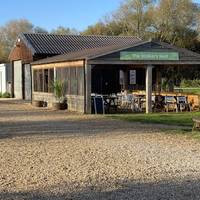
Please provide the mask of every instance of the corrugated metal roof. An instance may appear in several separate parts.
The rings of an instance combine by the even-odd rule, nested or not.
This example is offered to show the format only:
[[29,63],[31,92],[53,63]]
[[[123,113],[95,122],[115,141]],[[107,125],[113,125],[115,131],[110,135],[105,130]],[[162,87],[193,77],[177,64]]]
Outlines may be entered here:
[[121,49],[132,47],[139,44],[144,43],[143,41],[140,41],[133,44],[123,44],[113,45],[96,48],[84,49],[67,53],[60,55],[47,58],[43,59],[41,59],[32,63],[33,65],[38,64],[51,63],[67,61],[74,60],[88,59],[110,53],[111,52],[118,51]]
[[139,41],[140,41],[140,39],[136,37],[130,36],[102,36],[96,35],[92,36],[76,35],[62,35],[34,33],[22,33],[20,36],[31,49],[34,55],[35,54],[39,54],[58,55],[70,52],[79,51],[85,49],[89,49],[103,47],[117,45],[126,45],[133,44]]

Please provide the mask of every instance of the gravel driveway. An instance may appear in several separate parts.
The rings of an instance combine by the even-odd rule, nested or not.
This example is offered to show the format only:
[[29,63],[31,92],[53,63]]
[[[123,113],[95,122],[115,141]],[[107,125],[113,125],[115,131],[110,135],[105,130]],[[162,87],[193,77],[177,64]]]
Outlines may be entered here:
[[78,199],[82,200],[107,199],[121,200],[126,199],[135,200],[187,199],[185,200],[200,199],[200,142],[179,135],[172,135],[166,134],[161,131],[159,126],[147,125],[112,120],[99,116],[93,116],[79,115],[62,111],[53,111],[46,109],[36,109],[25,103],[14,101],[0,101],[0,199],[5,200],[36,200],[40,199],[45,200],[63,200]]

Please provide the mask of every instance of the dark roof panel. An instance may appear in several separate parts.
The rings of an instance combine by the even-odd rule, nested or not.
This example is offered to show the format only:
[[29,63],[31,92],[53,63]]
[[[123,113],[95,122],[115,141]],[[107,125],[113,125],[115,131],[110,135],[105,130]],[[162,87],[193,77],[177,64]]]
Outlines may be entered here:
[[84,49],[98,48],[101,47],[117,45],[127,45],[136,43],[136,42],[140,41],[140,39],[136,37],[130,36],[95,36],[73,35],[59,35],[51,34],[31,33],[23,33],[19,36],[26,42],[27,45],[31,46],[32,52],[35,54],[39,54],[58,55],[70,52],[83,50]]
[[[100,56],[106,54],[110,52],[118,51],[125,48],[132,47],[133,45],[129,44],[120,44],[116,45],[113,45],[96,48],[82,49],[83,50],[74,51],[60,55],[55,56],[47,58],[42,59],[34,62],[32,64],[36,65],[37,64],[51,63],[67,61],[74,60],[88,59],[92,59],[94,57]],[[135,45],[143,43],[141,40],[140,42],[136,42],[134,45]]]

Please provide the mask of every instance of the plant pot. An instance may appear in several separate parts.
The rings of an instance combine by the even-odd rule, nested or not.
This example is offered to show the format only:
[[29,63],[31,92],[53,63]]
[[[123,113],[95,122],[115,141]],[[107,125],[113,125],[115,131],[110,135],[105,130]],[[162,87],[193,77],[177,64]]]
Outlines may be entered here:
[[56,103],[52,103],[52,108],[55,110],[63,110],[67,109],[67,104],[66,103],[54,102]]
[[43,107],[44,103],[43,101],[38,100],[34,100],[33,102],[32,100],[32,105],[36,107]]

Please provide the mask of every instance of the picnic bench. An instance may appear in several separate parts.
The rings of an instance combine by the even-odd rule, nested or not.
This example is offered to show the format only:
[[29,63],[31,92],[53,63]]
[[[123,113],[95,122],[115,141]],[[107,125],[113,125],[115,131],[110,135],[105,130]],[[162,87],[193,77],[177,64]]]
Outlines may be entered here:
[[196,129],[200,130],[200,118],[196,118],[198,117],[192,119],[193,121],[193,129],[191,130],[196,130]]

